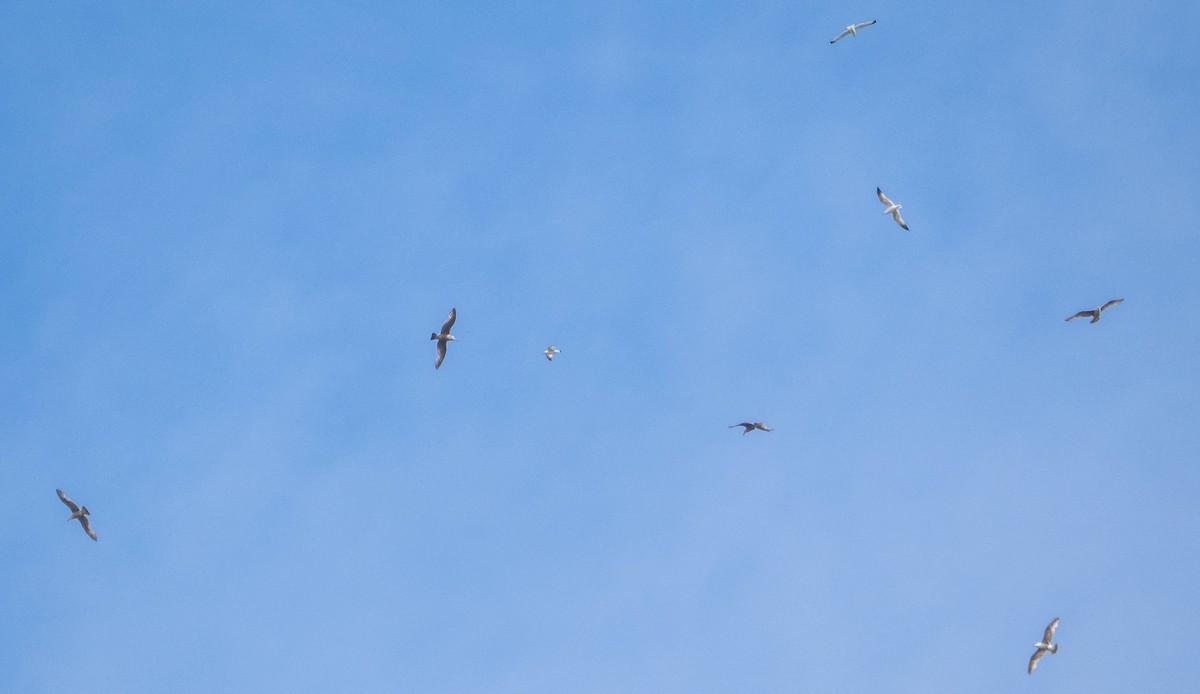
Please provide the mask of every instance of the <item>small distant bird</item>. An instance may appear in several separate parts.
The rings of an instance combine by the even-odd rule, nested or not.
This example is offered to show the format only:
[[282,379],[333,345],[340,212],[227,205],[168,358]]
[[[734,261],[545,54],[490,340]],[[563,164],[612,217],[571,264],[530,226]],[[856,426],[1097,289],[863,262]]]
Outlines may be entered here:
[[548,361],[552,361],[554,356],[560,353],[562,351],[557,348],[551,344],[543,353]]
[[96,542],[98,537],[92,528],[88,517],[90,513],[86,506],[80,507],[69,498],[65,494],[62,490],[56,490],[58,496],[63,503],[71,510],[72,514],[68,520],[73,520],[78,519],[88,536]]
[[774,430],[767,427],[761,422],[744,422],[727,427],[729,428],[744,427],[743,435],[744,435],[756,429],[761,431],[770,432]]
[[873,20],[869,22],[849,25],[843,32],[830,42],[831,44],[835,43],[848,35],[856,37],[858,30],[876,24],[877,20]]
[[1111,307],[1123,302],[1123,298],[1111,300],[1096,309],[1081,311],[1066,319],[1067,322],[1083,317],[1091,317],[1090,323],[1094,323],[1100,320],[1102,312]]
[[887,207],[882,214],[891,214],[896,223],[902,228],[908,232],[909,228],[903,220],[899,211],[902,207],[902,205],[894,203],[883,194],[882,190],[877,187],[877,194],[879,201]]
[[1028,674],[1032,674],[1041,658],[1048,652],[1053,654],[1058,652],[1058,644],[1052,642],[1055,630],[1057,629],[1060,620],[1057,617],[1046,627],[1042,641],[1034,645],[1037,649],[1030,659],[1028,666]]
[[450,332],[450,331],[456,320],[456,309],[452,308],[447,321],[443,325],[439,333],[432,333],[430,340],[437,340],[437,357],[435,363],[435,369],[439,368],[446,356],[447,342],[457,340]]

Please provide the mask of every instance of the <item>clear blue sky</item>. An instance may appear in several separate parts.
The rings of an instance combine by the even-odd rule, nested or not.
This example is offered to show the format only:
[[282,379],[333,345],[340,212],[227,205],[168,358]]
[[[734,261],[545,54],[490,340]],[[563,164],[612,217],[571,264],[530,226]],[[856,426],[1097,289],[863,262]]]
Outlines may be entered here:
[[[0,692],[174,692],[1183,692],[1200,679],[1200,397],[1200,233],[1200,5],[1189,2],[638,2],[403,3],[6,3],[0,18],[0,547]],[[1061,649],[1028,678],[1024,668],[1044,625],[1059,615]],[[454,306],[458,339],[438,372],[429,336]],[[53,494],[58,486],[89,507],[100,542],[90,542]],[[1115,297],[1127,299],[1094,326],[1062,319]],[[909,234],[880,214],[876,185],[903,204]],[[830,46],[845,24],[872,19],[879,24]],[[749,419],[777,428],[744,436],[726,426]],[[550,343],[563,350],[552,365],[539,354]]]

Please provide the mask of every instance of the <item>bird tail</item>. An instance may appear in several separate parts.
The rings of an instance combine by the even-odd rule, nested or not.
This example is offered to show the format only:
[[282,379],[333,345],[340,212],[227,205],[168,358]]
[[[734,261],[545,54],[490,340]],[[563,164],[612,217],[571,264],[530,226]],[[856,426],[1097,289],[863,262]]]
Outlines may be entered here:
[[1059,644],[1055,643],[1054,644],[1050,644],[1047,650],[1053,654],[1057,653],[1058,649],[1058,645]]
[[90,515],[90,512],[85,505],[80,510],[82,515]]
[[1090,322],[1090,323],[1094,323],[1100,320],[1100,313],[1098,310],[1093,316],[1091,321]]
[[438,338],[437,333],[431,333],[431,340],[437,340]]

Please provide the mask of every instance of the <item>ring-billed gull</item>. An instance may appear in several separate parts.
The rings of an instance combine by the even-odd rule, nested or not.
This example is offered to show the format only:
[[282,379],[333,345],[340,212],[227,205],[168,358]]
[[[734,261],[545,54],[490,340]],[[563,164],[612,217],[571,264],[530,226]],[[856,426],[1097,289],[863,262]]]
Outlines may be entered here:
[[1107,309],[1123,302],[1123,298],[1111,300],[1096,309],[1081,311],[1066,319],[1067,322],[1083,317],[1092,317],[1090,323],[1094,323],[1100,320],[1102,312]]
[[877,188],[877,196],[880,201],[886,208],[883,214],[891,214],[896,223],[902,228],[908,232],[909,228],[903,220],[899,211],[903,205],[893,203],[882,191],[878,186]]
[[868,22],[849,25],[843,32],[830,42],[831,44],[835,43],[848,35],[856,37],[858,30],[875,24],[878,20],[873,20]]

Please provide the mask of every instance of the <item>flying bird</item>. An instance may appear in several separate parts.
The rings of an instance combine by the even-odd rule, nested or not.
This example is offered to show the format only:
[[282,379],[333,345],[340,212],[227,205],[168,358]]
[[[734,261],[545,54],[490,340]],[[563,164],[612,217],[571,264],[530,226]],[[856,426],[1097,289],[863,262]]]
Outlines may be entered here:
[[65,494],[62,490],[56,490],[58,496],[63,503],[71,510],[72,514],[68,519],[68,521],[78,519],[86,533],[93,541],[97,541],[97,536],[92,528],[88,517],[90,513],[86,506],[82,507],[79,506],[69,498]]
[[439,333],[432,333],[430,340],[437,340],[437,357],[435,361],[435,369],[439,368],[443,361],[446,355],[447,345],[448,341],[454,341],[457,339],[449,332],[456,321],[456,309],[452,308],[447,320],[443,325]]
[[1030,659],[1028,666],[1028,674],[1031,675],[1036,668],[1039,661],[1047,652],[1054,654],[1058,652],[1058,644],[1052,642],[1055,633],[1060,621],[1057,617],[1046,627],[1042,641],[1034,645],[1037,649]]
[[875,24],[878,20],[871,20],[873,21],[862,23],[849,25],[843,32],[830,42],[831,44],[835,43],[848,35],[856,37],[858,30]]
[[554,356],[560,353],[562,351],[557,348],[551,344],[543,353],[548,361],[552,361]]
[[761,431],[770,432],[774,430],[767,427],[761,422],[744,422],[727,427],[729,428],[744,427],[743,435],[744,435],[756,429]]
[[1083,317],[1091,317],[1090,323],[1094,323],[1100,320],[1102,312],[1111,307],[1123,302],[1123,298],[1111,300],[1096,309],[1090,310],[1083,310],[1066,319],[1067,322]]
[[879,201],[887,207],[882,214],[891,214],[896,223],[902,228],[908,232],[909,228],[903,220],[899,211],[902,205],[894,203],[883,194],[882,190],[877,187],[877,194]]

